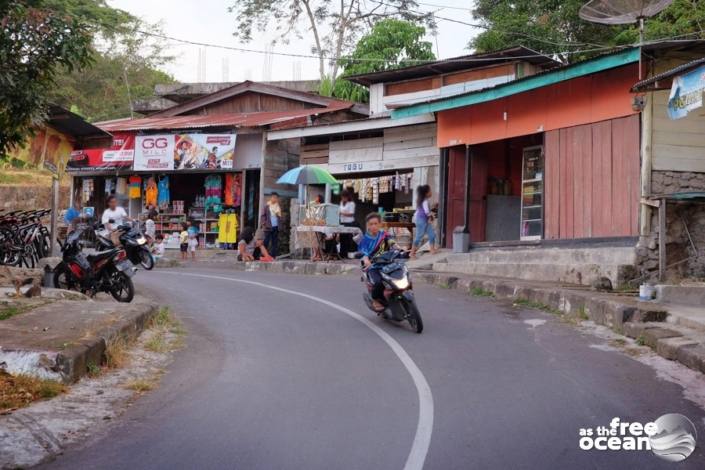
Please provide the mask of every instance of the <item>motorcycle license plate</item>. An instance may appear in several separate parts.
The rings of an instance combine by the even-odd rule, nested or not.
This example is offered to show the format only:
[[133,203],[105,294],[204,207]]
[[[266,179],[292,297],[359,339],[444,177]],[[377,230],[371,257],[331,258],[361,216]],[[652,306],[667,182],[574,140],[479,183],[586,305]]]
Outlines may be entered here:
[[135,271],[134,266],[132,262],[128,260],[122,260],[116,264],[116,267],[118,271],[123,272],[129,276],[130,277],[132,277],[135,273]]

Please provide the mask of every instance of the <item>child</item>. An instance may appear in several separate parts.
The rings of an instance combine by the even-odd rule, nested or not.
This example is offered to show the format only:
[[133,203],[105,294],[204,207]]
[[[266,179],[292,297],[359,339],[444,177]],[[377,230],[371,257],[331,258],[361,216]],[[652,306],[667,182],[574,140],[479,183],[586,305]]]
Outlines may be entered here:
[[188,235],[188,250],[191,254],[192,260],[195,260],[195,256],[198,245],[198,235],[199,231],[197,226],[192,220],[189,224],[187,231]]
[[165,248],[164,237],[161,233],[155,236],[155,242],[152,248],[152,253],[156,262],[164,256],[165,252]]
[[366,232],[359,244],[359,250],[363,255],[362,261],[370,279],[374,284],[371,294],[373,301],[373,308],[378,312],[384,311],[384,286],[382,282],[382,278],[378,268],[374,268],[372,261],[374,257],[390,250],[396,242],[380,227],[382,220],[379,213],[374,212],[367,215],[366,220]]
[[182,222],[182,230],[179,235],[180,243],[181,260],[187,260],[188,256],[187,251],[188,253],[189,241],[189,235],[188,230],[189,226],[186,222]]

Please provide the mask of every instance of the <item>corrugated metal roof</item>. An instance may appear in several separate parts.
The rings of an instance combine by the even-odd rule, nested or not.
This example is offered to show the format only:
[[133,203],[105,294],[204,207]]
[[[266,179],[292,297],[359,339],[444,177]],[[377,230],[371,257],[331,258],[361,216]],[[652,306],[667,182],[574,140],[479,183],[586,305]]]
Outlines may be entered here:
[[482,89],[465,92],[451,96],[430,98],[424,101],[401,107],[392,111],[392,118],[395,119],[467,106],[497,99],[549,85],[558,82],[629,64],[638,61],[640,50],[634,47],[620,49],[579,62],[568,64],[504,83]]
[[638,92],[643,90],[659,81],[665,80],[677,75],[690,71],[700,65],[705,64],[705,57],[703,57],[683,64],[644,80],[637,82],[631,89],[632,92]]
[[346,80],[366,86],[376,83],[411,79],[437,75],[493,65],[510,61],[522,60],[543,67],[552,67],[560,64],[559,62],[546,55],[522,46],[518,46],[510,48],[491,52],[467,55],[434,61],[406,67],[345,77]]
[[95,123],[102,129],[109,131],[134,131],[192,129],[226,127],[254,127],[273,126],[280,127],[289,123],[296,125],[308,117],[352,108],[353,103],[336,103],[324,108],[312,108],[288,111],[268,112],[240,113],[209,115],[193,115],[166,117],[149,117],[136,119],[118,120]]

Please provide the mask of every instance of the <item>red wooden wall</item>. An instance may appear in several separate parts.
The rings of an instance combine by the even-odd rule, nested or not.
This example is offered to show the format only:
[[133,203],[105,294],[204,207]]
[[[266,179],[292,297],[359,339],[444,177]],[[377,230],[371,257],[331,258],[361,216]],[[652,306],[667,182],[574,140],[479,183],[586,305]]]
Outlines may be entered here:
[[545,239],[558,239],[624,236],[638,235],[639,184],[640,180],[640,126],[638,114],[627,117],[545,132]]
[[456,226],[462,226],[464,217],[463,213],[465,205],[465,146],[457,146],[449,149],[448,162],[448,174],[446,208],[446,246],[452,247],[452,237],[453,231]]

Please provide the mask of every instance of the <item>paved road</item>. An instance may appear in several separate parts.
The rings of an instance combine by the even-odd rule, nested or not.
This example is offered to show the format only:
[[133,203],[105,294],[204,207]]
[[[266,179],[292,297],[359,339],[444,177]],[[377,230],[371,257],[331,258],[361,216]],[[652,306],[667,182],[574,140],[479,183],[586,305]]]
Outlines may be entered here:
[[[314,277],[197,269],[138,273],[139,288],[155,293],[182,317],[189,331],[186,350],[179,352],[160,389],[140,399],[107,434],[81,449],[69,450],[49,468],[82,469],[399,469],[423,464],[425,469],[705,469],[703,410],[683,398],[681,386],[658,379],[654,370],[621,353],[593,347],[603,341],[563,323],[549,315],[441,289],[418,285],[417,295],[427,328],[421,336],[379,320],[362,307],[360,282],[354,277]],[[684,462],[676,464],[660,460],[650,452],[581,451],[578,447],[578,428],[608,425],[613,417],[645,422],[668,412],[683,413],[698,425],[701,446]],[[289,289],[335,303],[341,308],[266,287]],[[427,413],[432,405],[432,427],[427,414],[419,427],[419,407]],[[418,389],[426,382],[430,388],[433,403]],[[261,285],[236,282],[231,279],[253,281]],[[372,322],[366,325],[355,313]],[[430,435],[428,453],[424,444]]]

